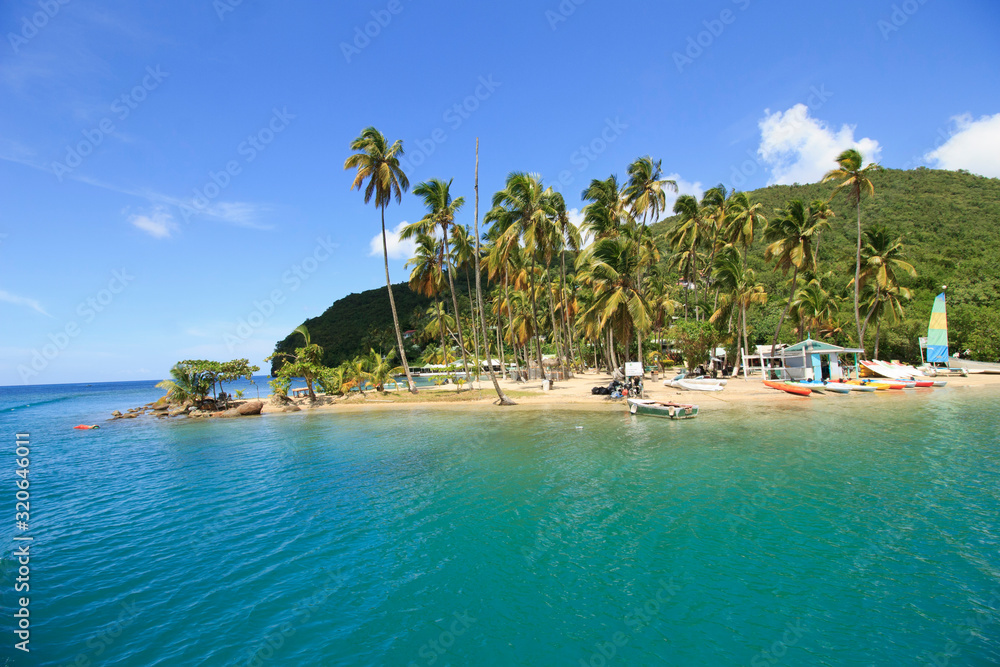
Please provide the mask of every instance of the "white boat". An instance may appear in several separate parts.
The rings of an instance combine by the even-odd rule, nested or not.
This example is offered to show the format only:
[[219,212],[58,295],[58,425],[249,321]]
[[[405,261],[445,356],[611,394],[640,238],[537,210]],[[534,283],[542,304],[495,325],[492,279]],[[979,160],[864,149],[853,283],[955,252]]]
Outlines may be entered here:
[[727,383],[727,379],[699,378],[687,378],[683,373],[671,379],[664,380],[664,385],[670,387],[690,391],[722,391]]

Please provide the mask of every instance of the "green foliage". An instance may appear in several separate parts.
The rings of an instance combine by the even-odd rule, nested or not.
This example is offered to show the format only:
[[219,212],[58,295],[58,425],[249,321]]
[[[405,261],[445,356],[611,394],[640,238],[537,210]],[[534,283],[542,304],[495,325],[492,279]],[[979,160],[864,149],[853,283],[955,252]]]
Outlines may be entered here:
[[187,360],[179,362],[171,368],[171,379],[160,382],[155,386],[166,390],[168,398],[171,402],[198,401],[204,400],[210,391],[214,391],[215,387],[244,378],[253,383],[253,374],[261,368],[250,364],[248,359],[237,359],[226,362],[219,362],[207,360]]
[[[1000,180],[958,172],[920,168],[908,171],[884,169],[869,175],[877,193],[861,200],[864,227],[885,226],[893,238],[904,238],[907,262],[915,268],[919,276],[899,275],[899,284],[912,292],[912,298],[906,305],[906,318],[894,323],[887,319],[882,324],[880,357],[918,361],[920,357],[916,336],[925,336],[933,300],[946,284],[952,350],[973,348],[969,342],[980,321],[986,321],[1000,302],[1000,262],[995,261],[1000,240]],[[856,248],[856,210],[847,197],[839,194],[829,203],[835,214],[822,234],[817,253],[818,275],[833,271],[845,287],[854,276]],[[795,198],[806,202],[831,199],[833,183],[801,185],[774,185],[747,193],[750,201],[759,203],[769,216]],[[770,342],[767,332],[773,333],[787,300],[778,297],[747,312],[751,346]],[[747,262],[768,294],[788,294],[788,282],[764,263],[764,245],[758,242],[750,247]],[[852,304],[842,312],[843,331],[828,340],[839,345],[856,345]],[[652,227],[662,248],[668,247],[664,235],[679,219],[673,216]],[[779,338],[783,342],[798,342],[793,328],[786,323]],[[830,291],[838,286],[824,281],[824,287]],[[865,336],[868,349],[874,346]]]
[[674,340],[674,346],[682,352],[687,369],[692,372],[697,366],[707,362],[721,338],[720,334],[710,322],[689,320],[676,322],[667,335]]

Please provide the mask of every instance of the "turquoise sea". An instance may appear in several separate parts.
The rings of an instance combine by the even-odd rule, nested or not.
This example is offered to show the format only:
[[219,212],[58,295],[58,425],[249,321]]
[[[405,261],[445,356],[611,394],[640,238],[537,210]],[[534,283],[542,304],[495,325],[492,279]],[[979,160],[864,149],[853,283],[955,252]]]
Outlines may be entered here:
[[[306,665],[983,665],[1000,663],[1000,421],[995,394],[960,389],[924,390],[913,396],[854,395],[722,411],[705,404],[698,419],[680,423],[601,413],[485,409],[272,415],[228,421],[103,421],[112,410],[137,406],[160,395],[151,382],[0,388],[0,418],[5,504],[0,665]],[[14,650],[14,536],[31,535],[29,654]],[[30,528],[25,532],[14,527],[16,432],[30,432]],[[77,423],[101,423],[99,431],[71,431]]]

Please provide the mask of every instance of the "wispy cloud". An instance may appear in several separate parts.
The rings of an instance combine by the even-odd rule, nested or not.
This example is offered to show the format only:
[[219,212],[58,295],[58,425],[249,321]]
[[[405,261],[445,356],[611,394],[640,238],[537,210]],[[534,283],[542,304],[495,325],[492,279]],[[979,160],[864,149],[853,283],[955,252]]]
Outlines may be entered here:
[[37,300],[25,297],[18,296],[4,290],[0,289],[0,302],[5,302],[15,305],[27,307],[39,313],[48,317],[52,317],[41,305]]
[[135,214],[129,215],[129,223],[141,230],[146,232],[154,238],[159,239],[169,238],[173,232],[177,230],[177,225],[173,218],[172,214],[164,206],[158,206],[148,213]]

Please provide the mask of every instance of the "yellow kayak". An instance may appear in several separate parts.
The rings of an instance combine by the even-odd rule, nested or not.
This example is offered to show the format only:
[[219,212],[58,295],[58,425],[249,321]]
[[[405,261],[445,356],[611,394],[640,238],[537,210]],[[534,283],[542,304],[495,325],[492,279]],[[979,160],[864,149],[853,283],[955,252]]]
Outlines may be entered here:
[[893,387],[886,383],[867,380],[848,380],[847,384],[857,385],[875,388],[877,390],[888,390]]

